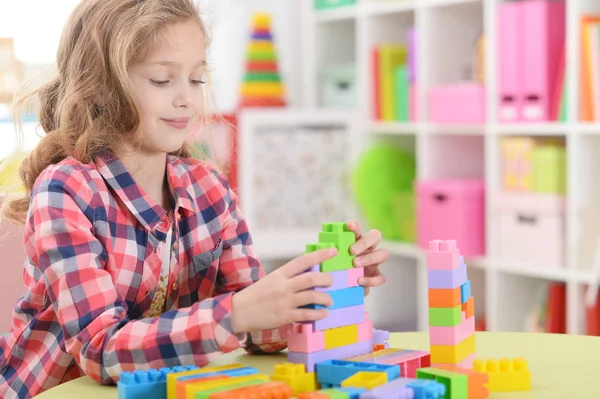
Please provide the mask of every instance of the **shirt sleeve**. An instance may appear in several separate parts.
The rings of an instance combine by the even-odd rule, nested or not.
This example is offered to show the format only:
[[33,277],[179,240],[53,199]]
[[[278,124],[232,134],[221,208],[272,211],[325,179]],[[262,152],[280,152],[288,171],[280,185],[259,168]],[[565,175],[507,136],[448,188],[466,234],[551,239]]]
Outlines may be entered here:
[[48,301],[52,307],[63,333],[66,352],[72,355],[84,372],[95,381],[106,385],[116,383],[122,371],[129,371],[194,364],[202,366],[221,354],[239,348],[240,342],[232,331],[230,318],[232,293],[227,293],[195,303],[191,307],[169,311],[158,317],[135,320],[128,319],[126,302],[118,293],[111,275],[104,267],[107,257],[106,250],[96,235],[93,222],[99,209],[99,199],[89,187],[92,179],[84,177],[84,172],[62,169],[42,176],[32,195],[26,239],[33,247],[32,261],[39,267],[46,288]]
[[[222,183],[226,189],[224,201],[226,206],[222,233],[223,251],[220,258],[216,292],[220,294],[239,291],[252,284],[264,276],[264,268],[254,253],[251,236],[246,222],[238,205],[238,197],[230,188],[226,179],[221,177]],[[251,332],[242,341],[247,352],[254,354],[274,353],[287,348],[287,337],[288,325],[270,330]]]

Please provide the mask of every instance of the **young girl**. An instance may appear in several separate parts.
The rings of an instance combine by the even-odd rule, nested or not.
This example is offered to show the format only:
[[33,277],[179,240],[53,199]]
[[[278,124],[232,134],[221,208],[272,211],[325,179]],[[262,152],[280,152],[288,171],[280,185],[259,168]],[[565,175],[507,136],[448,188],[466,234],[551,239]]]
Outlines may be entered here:
[[[310,289],[331,284],[330,275],[304,271],[334,256],[336,250],[323,250],[298,257],[267,276],[253,252],[251,238],[233,192],[222,174],[206,163],[192,159],[185,141],[204,112],[207,35],[192,0],[85,0],[76,8],[63,34],[57,61],[59,76],[38,90],[40,123],[47,134],[22,165],[20,173],[27,190],[27,197],[9,202],[4,215],[25,224],[26,263],[23,278],[28,289],[15,306],[10,334],[0,338],[0,398],[28,398],[61,383],[85,375],[102,384],[115,384],[121,372],[193,364],[203,366],[218,355],[242,347],[251,353],[272,353],[285,348],[288,323],[321,319],[328,314],[324,309],[299,309],[303,305],[314,303],[331,306],[330,295]],[[352,248],[356,267],[365,267],[364,287],[377,286],[385,282],[377,267],[390,255],[377,247],[382,236],[376,230],[362,236],[357,222],[348,222],[358,239]]]

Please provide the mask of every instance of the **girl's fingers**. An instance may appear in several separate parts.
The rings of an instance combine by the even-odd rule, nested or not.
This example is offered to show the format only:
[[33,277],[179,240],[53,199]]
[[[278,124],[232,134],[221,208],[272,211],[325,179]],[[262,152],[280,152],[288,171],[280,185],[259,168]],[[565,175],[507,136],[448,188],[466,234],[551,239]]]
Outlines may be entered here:
[[317,305],[321,305],[326,307],[330,307],[333,303],[330,295],[324,292],[313,290],[308,290],[296,293],[292,302],[292,307],[299,307],[313,304]]
[[290,313],[290,322],[301,322],[314,321],[322,319],[326,317],[329,313],[327,309],[309,309],[299,308],[297,309],[293,309]]
[[371,277],[363,277],[359,279],[359,283],[361,286],[368,287],[377,287],[383,285],[385,282],[385,278],[382,274],[378,274],[378,275]]
[[381,242],[382,236],[381,232],[378,230],[371,230],[358,240],[351,246],[350,250],[352,255],[359,255],[368,250],[373,249]]
[[327,273],[317,272],[308,272],[296,276],[292,278],[291,284],[291,288],[294,292],[298,292],[307,290],[311,289],[315,287],[327,287],[331,286],[332,282],[332,278],[331,274]]
[[299,257],[294,259],[277,270],[284,275],[284,277],[291,278],[300,274],[306,271],[315,265],[321,264],[326,260],[331,259],[337,255],[337,248],[327,248],[305,254]]
[[389,259],[390,255],[389,251],[384,249],[379,249],[374,251],[366,253],[360,256],[356,256],[353,263],[355,267],[365,267],[373,265],[379,265],[385,262]]

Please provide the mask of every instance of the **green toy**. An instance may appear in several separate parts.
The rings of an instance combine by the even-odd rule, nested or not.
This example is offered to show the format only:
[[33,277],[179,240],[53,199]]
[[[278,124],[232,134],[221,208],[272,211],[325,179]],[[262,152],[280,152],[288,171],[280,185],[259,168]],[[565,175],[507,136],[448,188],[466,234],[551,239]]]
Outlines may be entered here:
[[370,227],[380,230],[385,239],[415,242],[415,219],[414,190],[413,186],[416,175],[416,164],[414,155],[404,149],[388,143],[379,143],[366,150],[358,162],[352,177],[353,190],[357,203]]

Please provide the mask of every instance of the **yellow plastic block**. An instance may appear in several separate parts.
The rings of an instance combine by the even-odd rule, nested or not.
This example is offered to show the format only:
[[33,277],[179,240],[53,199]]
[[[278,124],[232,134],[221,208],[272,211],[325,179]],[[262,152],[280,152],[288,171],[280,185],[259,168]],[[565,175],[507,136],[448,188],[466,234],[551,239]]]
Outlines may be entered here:
[[307,373],[303,364],[284,363],[275,365],[275,370],[274,374],[271,378],[272,381],[279,381],[288,384],[293,390],[295,395],[301,393],[314,391],[320,388],[320,384],[317,383],[316,372]]
[[473,370],[487,374],[489,378],[487,387],[490,392],[522,391],[531,389],[531,375],[529,370],[527,361],[522,358],[516,358],[512,360],[507,358],[503,358],[499,360],[493,359],[484,360],[480,359],[475,360],[473,364]]
[[353,344],[358,343],[359,334],[358,331],[358,325],[353,325],[330,329],[324,331],[325,350],[330,349],[336,348]]
[[457,364],[476,351],[476,345],[475,334],[473,334],[456,345],[431,345],[430,349],[431,361],[432,364]]
[[241,93],[244,97],[249,96],[277,97],[284,95],[285,89],[283,84],[279,82],[263,82],[259,83],[247,82],[241,85]]
[[[186,387],[185,399],[195,399],[196,393],[209,389],[221,387],[246,382],[258,380],[263,381],[270,381],[269,376],[260,374],[253,374],[244,376],[228,378],[220,380],[213,380],[209,381],[190,384]],[[176,398],[179,399],[184,399],[182,398]]]
[[264,52],[274,52],[275,50],[274,45],[272,42],[260,41],[253,41],[248,44],[247,49],[248,51],[253,52],[263,53]]
[[342,381],[341,386],[345,387],[364,388],[368,390],[387,383],[387,372],[375,372],[361,371]]
[[170,373],[166,375],[167,393],[167,399],[180,399],[176,397],[176,383],[178,378],[183,377],[195,375],[200,375],[212,372],[216,372],[220,371],[233,369],[245,367],[240,364],[229,364],[229,365],[209,367],[193,370],[175,373]]

